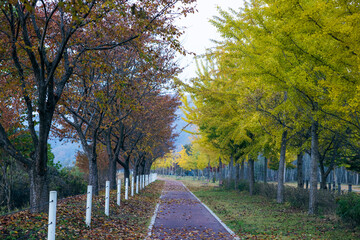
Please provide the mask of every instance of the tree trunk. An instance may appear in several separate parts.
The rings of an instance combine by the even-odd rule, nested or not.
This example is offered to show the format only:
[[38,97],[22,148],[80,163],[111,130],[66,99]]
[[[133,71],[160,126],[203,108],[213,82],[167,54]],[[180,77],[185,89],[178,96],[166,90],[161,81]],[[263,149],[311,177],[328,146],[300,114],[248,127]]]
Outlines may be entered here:
[[136,183],[137,181],[137,177],[139,174],[139,164],[138,161],[136,165],[135,165],[133,174],[134,178],[134,182]]
[[223,179],[222,172],[222,164],[221,157],[219,157],[219,186],[222,186]]
[[297,156],[297,187],[300,188],[304,188],[303,171],[303,154],[301,153],[300,152]]
[[320,185],[320,189],[327,189],[326,182],[327,176],[324,170],[322,170],[324,169],[320,170],[320,180],[321,178]]
[[240,176],[240,180],[244,180],[245,178],[245,160],[242,160],[241,163]]
[[318,122],[314,120],[313,119],[311,130],[311,160],[310,177],[310,181],[309,202],[309,209],[308,213],[311,215],[315,214],[316,209],[316,205],[317,185],[317,179],[318,159]]
[[239,175],[240,165],[237,161],[235,169],[235,176],[236,174],[235,179],[235,184],[234,188],[237,189],[239,181],[240,176]]
[[39,173],[39,172],[36,166],[33,166],[30,171],[30,203],[31,211],[32,213],[39,212],[45,212],[48,206],[45,204],[48,200],[48,186],[47,175],[45,174]]
[[208,182],[210,182],[210,177],[211,179],[210,173],[211,175],[210,171],[211,169],[210,160],[208,163],[208,175],[207,173],[208,178]]
[[124,168],[124,179],[129,178],[130,178],[130,170],[128,166],[127,166],[125,167]]
[[117,163],[116,159],[112,158],[112,159],[109,158],[108,181],[110,181],[110,189],[111,189],[115,190],[117,186],[116,176],[116,172],[117,168],[116,169]]
[[228,172],[228,184],[227,184],[230,189],[231,183],[232,185],[233,175],[233,168],[234,158],[232,153],[230,157],[230,162],[228,166],[229,167]]
[[249,159],[249,189],[250,195],[253,195],[254,189],[255,178],[254,173],[254,161],[253,159]]
[[89,186],[90,184],[93,188],[93,194],[95,194],[97,196],[99,193],[99,186],[97,161],[97,157],[91,154],[87,156],[89,161]]
[[[320,178],[320,189],[327,189],[326,182],[327,177],[328,175],[325,170],[324,161],[323,157],[319,157],[319,162]],[[330,173],[329,171],[328,173]]]
[[[148,160],[145,158],[142,160],[144,161],[145,169],[145,174],[148,175],[152,172],[151,171],[152,161]],[[183,169],[181,169],[181,176],[183,173]]]
[[264,161],[264,182],[266,185],[267,181],[267,174],[268,166],[267,168],[268,162],[268,160],[265,156]]
[[285,163],[286,165],[285,157],[286,153],[287,135],[287,130],[284,130],[283,134],[282,135],[282,140],[281,144],[280,157],[278,173],[278,177],[277,194],[277,203],[283,203],[284,201],[284,183],[285,175],[284,177],[285,169]]

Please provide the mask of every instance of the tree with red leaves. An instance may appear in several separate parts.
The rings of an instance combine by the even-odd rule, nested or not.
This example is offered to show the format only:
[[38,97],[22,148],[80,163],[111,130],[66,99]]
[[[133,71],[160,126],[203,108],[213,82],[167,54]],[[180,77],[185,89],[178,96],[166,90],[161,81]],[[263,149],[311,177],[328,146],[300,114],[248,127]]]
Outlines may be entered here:
[[[20,94],[21,105],[24,110],[22,117],[25,118],[27,128],[30,133],[34,150],[31,154],[22,153],[11,143],[7,130],[1,121],[0,128],[0,145],[15,159],[23,164],[28,171],[31,179],[30,196],[30,205],[33,211],[40,211],[46,209],[41,205],[48,200],[47,169],[47,143],[55,111],[67,84],[72,83],[74,71],[80,62],[83,55],[92,51],[102,51],[116,48],[132,42],[136,42],[144,35],[156,35],[158,39],[166,39],[173,48],[181,50],[177,37],[182,32],[173,25],[173,11],[178,10],[182,15],[193,11],[191,4],[194,0],[125,1],[121,0],[107,1],[96,0],[80,1],[65,1],[61,0],[49,1],[27,0],[5,0],[0,5],[0,35],[1,47],[0,72],[2,80],[6,82],[4,87]],[[175,3],[183,3],[179,6]],[[1,98],[1,103],[5,102]]]

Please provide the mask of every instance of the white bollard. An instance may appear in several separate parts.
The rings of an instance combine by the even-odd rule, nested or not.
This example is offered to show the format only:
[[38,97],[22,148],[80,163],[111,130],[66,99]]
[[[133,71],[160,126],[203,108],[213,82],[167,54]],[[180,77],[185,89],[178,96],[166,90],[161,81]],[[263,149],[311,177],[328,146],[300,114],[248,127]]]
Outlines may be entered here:
[[55,191],[50,191],[50,200],[49,205],[48,224],[48,240],[55,240],[56,226],[56,214],[57,196],[57,192]]
[[131,195],[133,198],[134,194],[134,178],[132,175],[131,182]]
[[109,216],[109,203],[110,195],[109,197],[110,193],[110,181],[106,181],[105,197],[105,215]]
[[139,177],[137,174],[136,179],[136,194],[140,193],[139,192]]
[[125,183],[125,200],[128,200],[128,178],[126,178]]
[[121,179],[118,179],[117,188],[117,205],[120,206],[121,200]]
[[87,188],[87,196],[86,213],[86,226],[89,227],[90,227],[91,221],[92,203],[92,187],[90,184]]

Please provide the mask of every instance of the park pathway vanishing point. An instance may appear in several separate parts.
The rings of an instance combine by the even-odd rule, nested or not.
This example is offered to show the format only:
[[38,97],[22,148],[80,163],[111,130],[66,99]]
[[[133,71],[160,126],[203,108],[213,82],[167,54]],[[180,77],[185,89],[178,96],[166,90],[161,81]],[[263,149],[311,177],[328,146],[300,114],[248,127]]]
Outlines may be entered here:
[[230,234],[235,234],[216,218],[181,182],[177,181],[165,180],[165,184],[160,203],[155,213],[149,232],[148,239],[238,239]]

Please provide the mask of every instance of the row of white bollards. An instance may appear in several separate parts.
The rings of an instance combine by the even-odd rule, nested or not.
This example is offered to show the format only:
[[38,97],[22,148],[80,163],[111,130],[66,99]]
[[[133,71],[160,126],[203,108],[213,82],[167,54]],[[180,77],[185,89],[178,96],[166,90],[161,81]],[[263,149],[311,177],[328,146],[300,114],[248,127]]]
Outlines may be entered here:
[[[56,230],[56,217],[57,195],[57,191],[51,191],[50,194],[49,208],[48,223],[48,240],[55,240]],[[136,194],[140,193],[139,192],[139,188],[142,189],[146,186],[153,182],[157,179],[157,173],[152,173],[154,174],[136,176]],[[90,227],[91,223],[92,203],[92,186],[89,185],[87,189],[86,215],[85,220],[86,226]],[[110,206],[110,181],[106,181],[105,196],[105,215],[109,216]],[[120,206],[121,200],[121,181],[122,180],[118,179],[117,186],[117,205]],[[128,186],[129,180],[127,177],[125,180],[125,199],[128,200]],[[131,179],[131,196],[134,196],[134,176]]]

